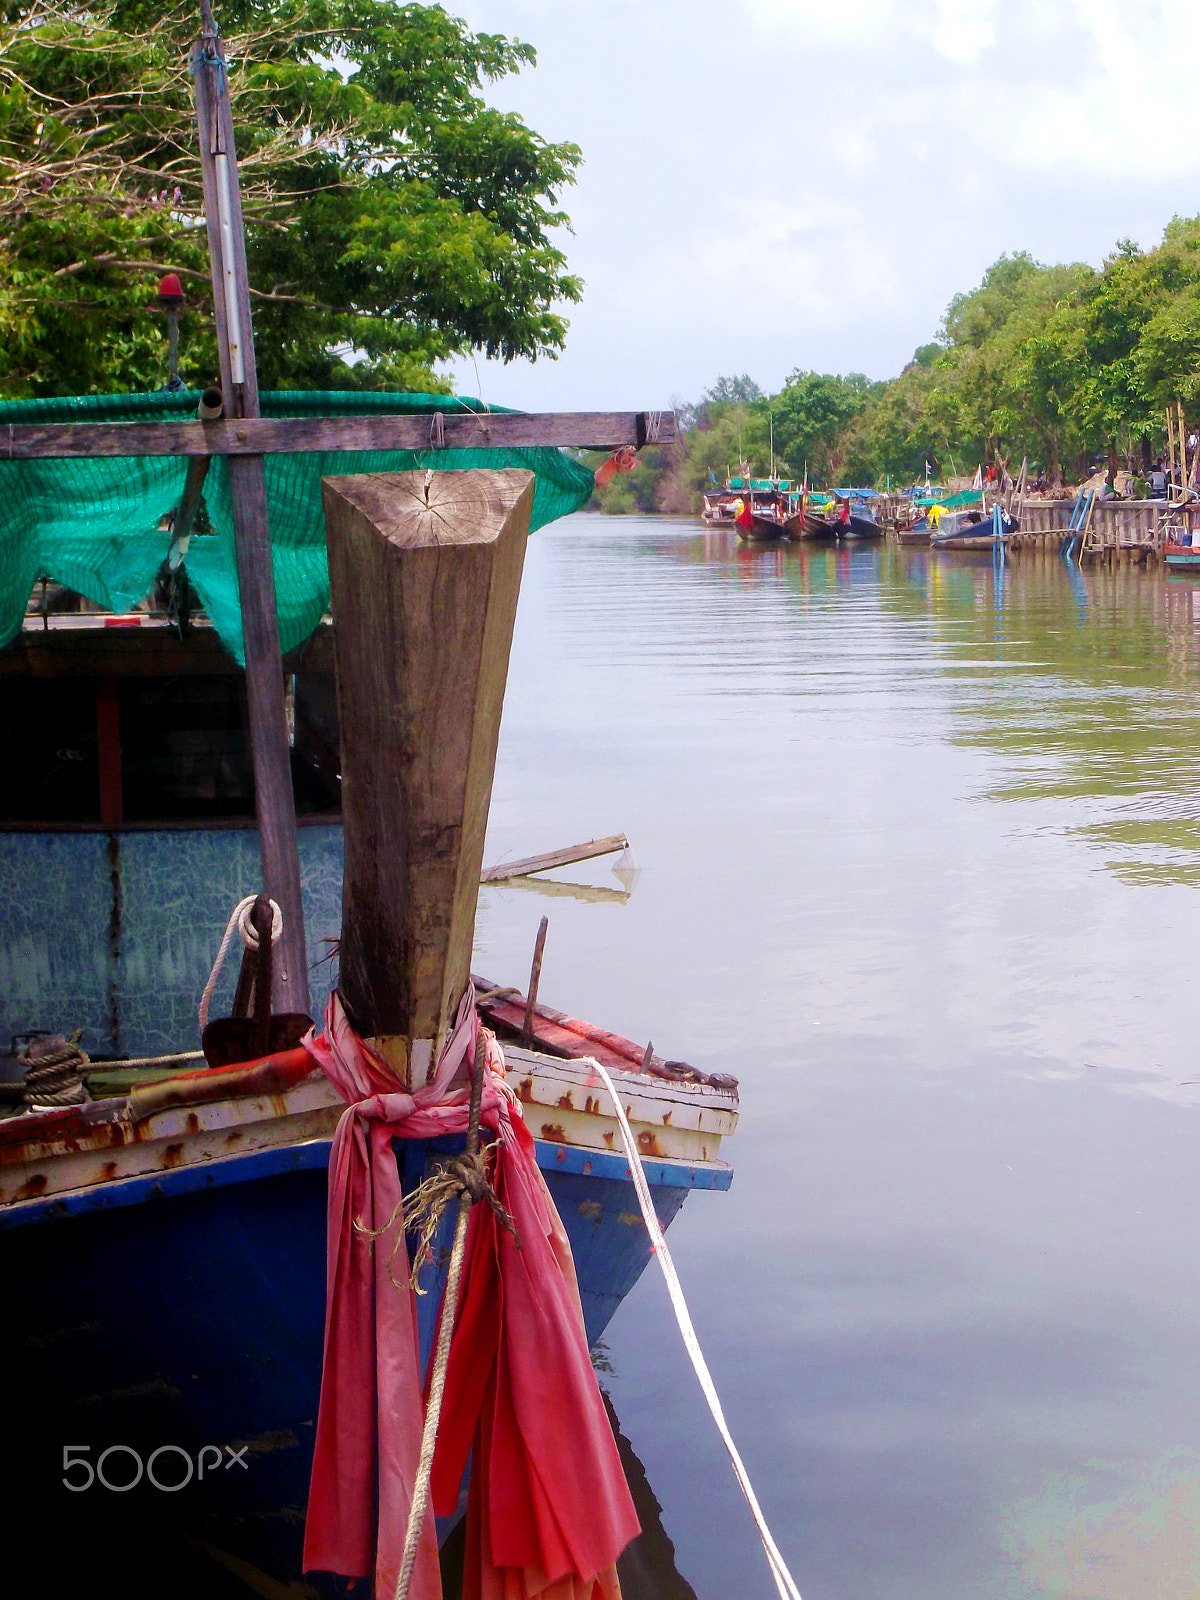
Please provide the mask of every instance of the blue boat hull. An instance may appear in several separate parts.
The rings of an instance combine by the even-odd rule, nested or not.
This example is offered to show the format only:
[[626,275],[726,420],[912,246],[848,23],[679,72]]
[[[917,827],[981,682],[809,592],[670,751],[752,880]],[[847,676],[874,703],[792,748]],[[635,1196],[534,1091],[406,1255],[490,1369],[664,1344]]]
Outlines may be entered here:
[[[175,1519],[195,1538],[285,1583],[299,1577],[303,1519],[319,1390],[325,1295],[325,1213],[328,1142],[318,1141],[23,1204],[0,1214],[0,1254],[6,1283],[20,1285],[18,1305],[5,1330],[6,1372],[28,1374],[29,1382],[9,1387],[6,1435],[25,1444],[6,1459],[20,1470],[4,1491],[11,1518],[46,1516],[76,1528],[96,1515],[109,1536],[127,1538],[149,1517]],[[538,1157],[572,1244],[589,1340],[594,1343],[649,1260],[648,1240],[623,1157],[538,1141]],[[660,1222],[670,1223],[691,1187],[727,1187],[729,1168],[652,1161],[647,1167]],[[433,1160],[462,1141],[399,1142],[404,1186],[419,1182]],[[114,1444],[103,1468],[113,1487],[96,1482],[76,1494],[63,1486],[65,1445],[91,1466]],[[432,1341],[437,1295],[417,1299],[423,1354]],[[143,1479],[128,1491],[121,1489],[162,1445],[154,1473],[166,1489]],[[207,1474],[174,1488],[209,1445]],[[89,1467],[79,1465],[67,1476],[83,1482]]]

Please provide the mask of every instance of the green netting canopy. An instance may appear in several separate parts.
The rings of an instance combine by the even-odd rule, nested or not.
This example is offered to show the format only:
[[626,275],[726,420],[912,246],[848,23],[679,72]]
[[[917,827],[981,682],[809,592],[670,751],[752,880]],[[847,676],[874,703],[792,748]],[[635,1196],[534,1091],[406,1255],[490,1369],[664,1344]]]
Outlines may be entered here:
[[962,509],[982,502],[982,491],[969,489],[950,496],[913,496],[913,503],[918,506],[930,506],[937,503],[947,510]]
[[[32,587],[43,576],[70,587],[106,609],[127,610],[147,595],[167,554],[170,536],[157,525],[179,505],[186,472],[185,456],[0,460],[0,646],[19,633]],[[316,628],[330,600],[320,481],[323,476],[422,469],[523,468],[536,474],[531,530],[579,508],[592,493],[593,472],[556,449],[431,449],[424,451],[356,451],[266,455],[265,467],[281,649],[298,646]],[[205,483],[204,498],[213,533],[192,535],[185,562],[188,576],[225,646],[243,661],[241,621],[226,457],[213,457]],[[0,402],[0,423],[195,420],[199,393],[182,392]],[[261,394],[262,415],[273,418],[484,411],[483,405],[442,395],[292,391]]]

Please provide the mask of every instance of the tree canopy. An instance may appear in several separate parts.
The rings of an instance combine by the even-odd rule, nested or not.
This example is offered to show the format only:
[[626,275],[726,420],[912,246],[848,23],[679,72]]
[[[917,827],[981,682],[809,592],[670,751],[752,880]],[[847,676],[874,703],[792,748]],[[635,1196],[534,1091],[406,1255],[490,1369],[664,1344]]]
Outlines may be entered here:
[[979,285],[951,300],[936,338],[919,347],[901,374],[872,384],[863,375],[794,370],[777,394],[763,395],[751,377],[719,378],[702,403],[683,409],[686,430],[668,465],[648,462],[611,495],[626,508],[695,510],[702,492],[729,462],[748,457],[756,474],[768,471],[772,427],[778,471],[825,485],[907,483],[927,475],[961,475],[999,457],[1015,470],[1025,456],[1055,483],[1083,477],[1097,459],[1161,454],[1165,439],[1164,410],[1179,400],[1190,423],[1200,426],[1200,218],[1176,218],[1153,250],[1122,240],[1098,270],[1083,263],[1044,265],[1025,252],[1003,256],[988,269]]
[[[582,292],[553,236],[567,221],[558,203],[581,158],[576,145],[547,143],[514,114],[497,111],[482,98],[486,84],[535,63],[532,47],[499,35],[473,33],[438,6],[371,0],[228,0],[216,13],[225,38],[243,194],[260,381],[263,387],[439,389],[434,363],[477,350],[498,359],[552,357],[565,342],[563,307]],[[188,64],[200,17],[191,5],[164,10],[143,0],[102,0],[95,4],[17,1],[0,20],[0,393],[12,397],[158,388],[166,376],[164,328],[149,304],[158,273],[176,270],[189,298],[181,327],[184,380],[209,382],[216,369],[197,145]]]

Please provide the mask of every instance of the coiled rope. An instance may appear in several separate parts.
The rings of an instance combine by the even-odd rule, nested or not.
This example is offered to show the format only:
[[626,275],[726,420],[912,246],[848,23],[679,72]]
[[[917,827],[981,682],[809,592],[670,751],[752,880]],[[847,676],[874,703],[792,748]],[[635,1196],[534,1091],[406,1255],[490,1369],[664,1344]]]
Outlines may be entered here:
[[653,1205],[649,1186],[638,1150],[612,1078],[603,1065],[593,1059],[587,1064],[598,1073],[610,1094],[639,1203],[652,1246],[662,1271],[684,1344],[717,1427],[731,1460],[735,1475],[751,1510],[781,1600],[801,1600],[800,1593],[776,1545],[726,1423],[718,1395],[695,1332],[678,1277]]
[[89,1065],[89,1057],[80,1047],[82,1029],[76,1029],[69,1039],[56,1035],[34,1041],[18,1058],[24,1069],[24,1100],[30,1110],[46,1110],[86,1104],[91,1098],[83,1082],[83,1069]]
[[[239,932],[243,945],[250,950],[257,950],[259,943],[258,935],[250,919],[250,912],[257,897],[251,894],[241,899],[230,914],[214,963],[202,994],[198,1012],[199,1027],[202,1033],[207,1023],[209,1005],[229,946],[235,932]],[[283,927],[281,907],[271,899],[272,920],[271,945],[278,943]]]

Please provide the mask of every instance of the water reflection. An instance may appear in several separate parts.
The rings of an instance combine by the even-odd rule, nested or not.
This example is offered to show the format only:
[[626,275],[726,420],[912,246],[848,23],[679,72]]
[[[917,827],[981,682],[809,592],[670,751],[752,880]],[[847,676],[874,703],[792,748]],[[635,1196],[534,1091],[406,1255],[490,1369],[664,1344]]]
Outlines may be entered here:
[[[643,875],[629,904],[556,903],[541,991],[548,1001],[744,1083],[734,1187],[726,1196],[693,1195],[671,1241],[735,1435],[802,1592],[818,1600],[1004,1600],[1197,1596],[1200,1269],[1192,1235],[1200,1188],[1192,1107],[1200,1102],[1190,955],[1199,946],[1200,586],[1133,568],[1067,570],[1055,554],[1009,559],[894,548],[749,548],[678,522],[575,517],[531,541],[495,788],[489,855],[620,826],[637,840]],[[773,1593],[748,1521],[685,1367],[662,1291],[648,1273],[610,1327],[615,1402],[661,1499],[682,1572],[702,1600]],[[480,970],[523,971],[540,910],[525,897],[483,890]]]
[[[1004,756],[1005,770],[989,799],[1080,801],[1107,813],[1084,824],[1066,817],[1061,825],[1108,853],[1105,864],[1134,883],[1200,882],[1200,705],[1193,690],[1200,667],[1200,583],[1130,566],[1081,568],[1050,553],[1023,553],[999,565],[988,552],[931,552],[887,546],[835,550],[800,545],[730,547],[727,534],[707,534],[696,543],[709,567],[732,567],[741,586],[782,585],[808,601],[860,598],[906,628],[911,673],[935,671],[940,681],[954,686],[952,709],[961,726],[954,737]],[[671,552],[691,562],[698,549]]]

